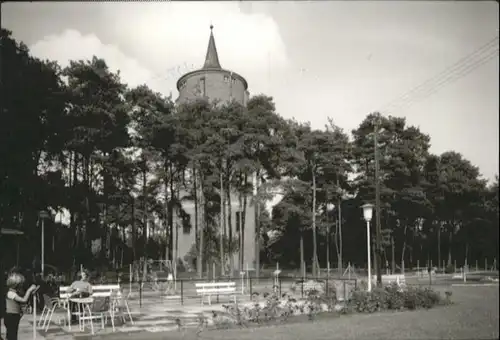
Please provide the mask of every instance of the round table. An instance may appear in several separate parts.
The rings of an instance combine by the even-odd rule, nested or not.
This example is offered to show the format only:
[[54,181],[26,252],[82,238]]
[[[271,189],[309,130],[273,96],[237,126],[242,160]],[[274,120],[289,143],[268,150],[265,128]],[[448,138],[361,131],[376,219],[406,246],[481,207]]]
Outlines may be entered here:
[[[91,297],[81,298],[74,297],[72,298],[70,297],[68,302],[77,304],[78,308],[78,312],[79,324],[81,330],[83,327],[82,323],[80,321],[80,317],[85,315],[88,313],[90,316],[91,312],[91,306],[95,300]],[[68,306],[68,310],[69,328],[71,331],[71,314],[72,312],[70,306]]]

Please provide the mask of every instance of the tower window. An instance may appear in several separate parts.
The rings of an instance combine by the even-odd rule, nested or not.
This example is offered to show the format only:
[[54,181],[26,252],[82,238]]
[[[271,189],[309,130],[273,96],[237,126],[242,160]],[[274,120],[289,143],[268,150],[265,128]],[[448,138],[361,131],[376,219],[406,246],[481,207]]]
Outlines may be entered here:
[[236,79],[235,78],[231,78],[231,82],[233,85],[236,81]]
[[180,84],[180,89],[182,89],[186,87],[186,81],[182,81]]
[[224,82],[228,83],[229,81],[229,76],[225,75],[227,76],[224,76]]
[[201,95],[204,96],[205,96],[205,77],[204,77],[200,79],[200,87]]

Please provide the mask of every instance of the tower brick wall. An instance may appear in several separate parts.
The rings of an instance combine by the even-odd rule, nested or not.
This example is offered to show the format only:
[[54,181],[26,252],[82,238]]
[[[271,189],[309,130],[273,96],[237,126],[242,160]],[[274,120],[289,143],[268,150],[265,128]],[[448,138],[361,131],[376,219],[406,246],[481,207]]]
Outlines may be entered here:
[[183,76],[179,80],[179,95],[178,102],[182,103],[199,98],[207,97],[211,101],[218,101],[225,102],[234,100],[245,106],[248,99],[247,86],[246,82],[239,74],[222,69],[218,70],[207,70],[201,69],[189,73]]

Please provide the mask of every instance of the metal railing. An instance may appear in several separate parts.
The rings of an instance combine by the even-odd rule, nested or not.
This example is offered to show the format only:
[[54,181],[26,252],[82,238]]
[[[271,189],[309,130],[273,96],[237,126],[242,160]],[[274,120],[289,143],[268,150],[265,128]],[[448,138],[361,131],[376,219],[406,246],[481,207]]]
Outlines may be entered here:
[[[196,301],[199,302],[201,297],[196,293],[196,283],[209,282],[236,282],[236,295],[250,300],[254,294],[275,293],[281,296],[285,293],[292,295],[298,298],[307,298],[308,290],[315,289],[322,291],[326,295],[337,294],[341,293],[341,298],[347,299],[349,291],[357,288],[357,279],[318,277],[320,278],[308,277],[304,278],[282,277],[258,277],[239,278],[222,277],[224,278],[206,279],[179,279],[171,281],[164,279],[158,279],[154,281],[141,282],[141,281],[122,285],[124,294],[132,300],[138,300],[140,308],[147,301],[157,304],[158,298],[162,301],[167,300],[176,300],[183,304]],[[223,295],[214,294],[218,302]]]

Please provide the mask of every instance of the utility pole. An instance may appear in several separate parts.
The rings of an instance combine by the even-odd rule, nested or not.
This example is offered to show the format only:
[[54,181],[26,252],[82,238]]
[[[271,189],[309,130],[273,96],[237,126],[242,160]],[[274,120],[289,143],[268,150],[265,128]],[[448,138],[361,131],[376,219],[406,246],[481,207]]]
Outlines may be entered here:
[[341,206],[342,202],[342,189],[340,188],[338,175],[337,177],[337,189],[339,194],[338,203],[338,237],[339,247],[338,268],[340,278],[343,272],[343,248],[342,227],[342,210]]
[[224,248],[224,244],[223,246],[224,238],[224,221],[225,211],[224,197],[223,174],[223,164],[221,160],[220,181],[220,217],[219,215],[220,221],[219,220],[220,226],[220,252],[221,272],[221,276],[225,276]]
[[374,141],[375,175],[375,192],[376,200],[375,204],[376,214],[376,245],[375,249],[376,257],[376,264],[377,286],[381,286],[382,282],[381,273],[381,228],[380,189],[379,159],[378,140],[379,127],[380,117],[380,113],[375,113],[376,117],[374,128]]

